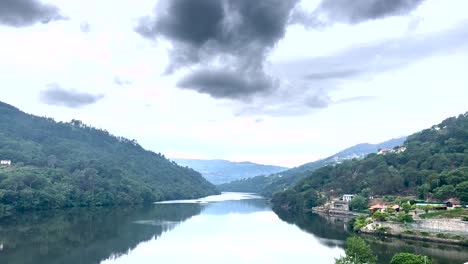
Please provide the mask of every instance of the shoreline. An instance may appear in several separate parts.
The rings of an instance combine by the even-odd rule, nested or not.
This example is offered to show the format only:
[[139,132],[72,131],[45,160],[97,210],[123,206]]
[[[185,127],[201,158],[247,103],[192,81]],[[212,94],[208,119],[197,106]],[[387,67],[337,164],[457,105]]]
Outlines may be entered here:
[[[377,223],[372,223],[365,227],[361,228],[357,233],[359,234],[377,237],[390,237],[399,239],[434,243],[441,244],[456,245],[466,247],[468,247],[468,235],[458,233],[454,232],[450,234],[445,233],[435,230],[428,229],[424,231],[410,230],[411,233],[405,232],[407,227],[404,224],[391,222],[375,222]],[[347,211],[333,210],[325,210],[317,208],[313,208],[309,210],[305,210],[305,212],[309,212],[330,217],[336,217],[346,219],[350,219],[356,216],[365,215],[367,214]],[[387,226],[391,228],[387,231],[382,231],[374,228],[378,226]],[[437,237],[440,236],[459,236],[458,239],[446,237]]]

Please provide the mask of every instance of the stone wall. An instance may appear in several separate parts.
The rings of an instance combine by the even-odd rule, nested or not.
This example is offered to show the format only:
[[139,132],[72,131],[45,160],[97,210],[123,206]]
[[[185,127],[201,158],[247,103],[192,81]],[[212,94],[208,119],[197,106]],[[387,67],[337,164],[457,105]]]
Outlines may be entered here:
[[411,229],[423,231],[438,232],[452,233],[463,234],[468,235],[468,222],[457,219],[426,219],[424,220],[417,220],[413,223],[408,224],[408,227]]

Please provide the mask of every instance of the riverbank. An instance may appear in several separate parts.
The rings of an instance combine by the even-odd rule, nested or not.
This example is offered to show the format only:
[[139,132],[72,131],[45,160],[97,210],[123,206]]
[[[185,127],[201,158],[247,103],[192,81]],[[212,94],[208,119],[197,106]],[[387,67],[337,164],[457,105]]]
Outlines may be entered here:
[[368,214],[356,212],[344,210],[329,209],[325,209],[316,207],[305,211],[308,211],[316,213],[325,214],[335,216],[341,216],[352,217],[364,215],[366,215]]
[[428,242],[432,242],[466,246],[468,246],[468,222],[457,219],[422,219],[407,223],[400,223],[392,221],[380,221],[370,218],[359,218],[353,221],[354,231],[361,233],[379,236],[392,237]]

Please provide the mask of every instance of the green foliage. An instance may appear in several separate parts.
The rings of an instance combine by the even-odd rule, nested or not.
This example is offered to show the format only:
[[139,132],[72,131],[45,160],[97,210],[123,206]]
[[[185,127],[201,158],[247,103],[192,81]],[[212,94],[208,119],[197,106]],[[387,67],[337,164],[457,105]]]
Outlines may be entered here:
[[386,200],[395,199],[394,195],[409,194],[416,195],[421,199],[435,198],[443,202],[449,198],[458,198],[464,203],[468,203],[468,150],[468,112],[456,118],[452,117],[445,120],[440,124],[409,136],[403,145],[408,149],[401,153],[389,153],[384,155],[370,154],[362,160],[349,160],[337,165],[331,165],[319,168],[314,171],[291,188],[294,192],[299,193],[303,192],[303,185],[310,189],[317,190],[328,195],[339,195],[347,193],[369,193],[373,195],[386,195]]
[[398,222],[405,223],[414,222],[414,220],[412,216],[406,213],[400,213],[399,215],[398,213],[397,220]]
[[356,217],[352,218],[350,222],[350,226],[352,227],[354,232],[358,232],[364,227],[371,222],[370,221],[365,215],[364,215],[363,215]]
[[362,197],[364,196],[356,195],[349,203],[350,210],[355,211],[362,211],[367,209],[368,208],[368,204],[366,198]]
[[405,202],[401,204],[401,206],[404,212],[408,214],[411,209],[412,209],[410,203],[406,202]]
[[394,255],[390,263],[391,264],[431,264],[432,262],[430,258],[425,256],[417,255],[409,253],[399,253],[395,255]]
[[373,264],[377,263],[377,258],[373,253],[371,249],[364,239],[357,237],[351,237],[347,239],[347,247],[345,251],[346,256],[340,258],[335,260],[335,263],[342,264],[348,263],[359,264]]
[[52,119],[28,115],[11,106],[0,102],[0,159],[12,160],[14,166],[0,166],[0,207],[1,211],[40,209],[85,206],[98,206],[148,203],[165,199],[194,198],[217,193],[214,186],[201,177],[199,173],[191,169],[182,167],[168,160],[162,155],[145,150],[136,141],[114,136],[105,131],[86,126],[81,121],[73,120],[69,123],[56,122]]
[[457,218],[468,217],[468,209],[460,208],[456,208],[452,210],[445,210],[430,212],[431,213],[420,214],[419,216],[424,219],[433,218]]
[[375,219],[379,221],[387,221],[389,219],[390,215],[388,212],[383,212],[377,211],[371,216]]

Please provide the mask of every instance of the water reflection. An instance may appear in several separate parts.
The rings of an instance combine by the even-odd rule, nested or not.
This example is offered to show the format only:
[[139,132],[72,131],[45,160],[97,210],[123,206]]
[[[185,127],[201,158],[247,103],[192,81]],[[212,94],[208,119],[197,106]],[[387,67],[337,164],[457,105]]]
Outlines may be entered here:
[[[465,263],[468,259],[468,251],[466,247],[416,241],[370,236],[362,236],[370,245],[373,251],[378,257],[378,263],[389,263],[394,254],[401,252],[407,252],[429,256],[433,259],[433,264],[446,264]],[[301,214],[292,214],[283,210],[275,210],[279,217],[285,222],[296,225],[304,231],[314,235],[318,238],[321,243],[327,246],[337,246],[345,248],[345,239],[354,234],[348,230],[348,219],[339,217],[333,217],[311,213]]]
[[128,208],[73,209],[64,211],[44,212],[35,212],[15,215],[0,221],[0,242],[3,246],[0,252],[0,263],[76,263],[80,264],[99,263],[110,256],[119,256],[133,250],[140,242],[149,240],[159,236],[163,233],[172,229],[179,223],[201,212],[201,206],[196,204],[178,204],[170,207],[156,205],[151,207]]
[[[168,263],[237,263],[299,263],[303,262],[318,263],[334,263],[334,259],[344,253],[346,238],[352,234],[347,229],[346,219],[325,217],[315,214],[306,214],[292,215],[286,212],[273,212],[265,200],[250,196],[229,194],[198,201],[178,201],[174,203],[155,204],[149,207],[123,208],[76,209],[60,211],[18,214],[0,220],[0,263],[17,264],[36,263],[40,264],[59,263],[75,264]],[[379,263],[388,263],[394,253],[404,251],[427,255],[433,257],[437,263],[462,263],[468,259],[468,252],[465,248],[446,246],[399,240],[392,240],[367,237],[369,243],[379,258]]]

